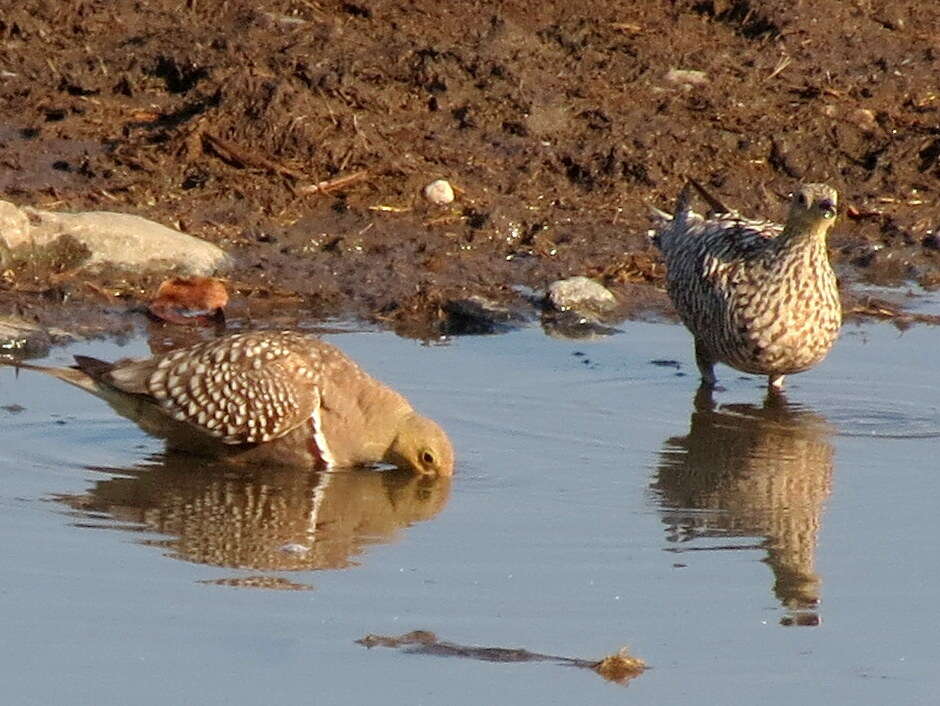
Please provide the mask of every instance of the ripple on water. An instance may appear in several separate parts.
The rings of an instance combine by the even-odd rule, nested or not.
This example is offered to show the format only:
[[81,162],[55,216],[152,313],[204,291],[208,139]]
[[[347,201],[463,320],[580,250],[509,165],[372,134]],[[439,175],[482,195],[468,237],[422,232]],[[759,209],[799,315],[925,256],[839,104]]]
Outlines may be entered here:
[[152,439],[136,429],[132,423],[117,417],[107,418],[101,417],[79,418],[69,415],[63,415],[44,420],[5,421],[5,442],[0,452],[0,460],[12,467],[25,463],[46,468],[60,468],[80,467],[90,463],[115,462],[137,458],[147,450],[159,447],[160,442]]
[[940,389],[928,386],[905,388],[894,385],[889,388],[886,384],[885,388],[866,386],[863,394],[840,392],[828,396],[819,409],[836,428],[838,436],[851,437],[866,437],[904,439],[935,438],[940,437],[940,408],[933,402],[940,399]]

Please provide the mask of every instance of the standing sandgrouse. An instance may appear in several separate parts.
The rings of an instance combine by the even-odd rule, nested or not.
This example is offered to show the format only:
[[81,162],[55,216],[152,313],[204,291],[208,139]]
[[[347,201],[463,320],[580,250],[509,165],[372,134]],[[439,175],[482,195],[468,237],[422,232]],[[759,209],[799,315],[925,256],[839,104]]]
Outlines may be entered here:
[[781,389],[785,375],[809,370],[826,356],[838,336],[842,317],[836,278],[827,257],[826,238],[836,216],[837,195],[834,189],[824,184],[804,184],[793,195],[786,225],[746,219],[735,213],[722,213],[705,218],[690,210],[691,191],[688,184],[680,194],[674,216],[665,218],[654,240],[662,252],[667,266],[667,291],[680,316],[694,337],[696,361],[705,387],[715,386],[714,363],[721,362],[747,373],[767,375],[770,388]]
[[253,332],[227,336],[142,360],[121,360],[111,363],[77,355],[74,368],[52,368],[13,362],[16,366],[45,372],[105,399],[117,412],[137,422],[147,432],[166,439],[169,447],[240,462],[341,467],[385,463],[427,474],[451,476],[455,458],[449,438],[437,423],[417,413],[403,396],[371,377],[337,348],[310,335],[291,332]]

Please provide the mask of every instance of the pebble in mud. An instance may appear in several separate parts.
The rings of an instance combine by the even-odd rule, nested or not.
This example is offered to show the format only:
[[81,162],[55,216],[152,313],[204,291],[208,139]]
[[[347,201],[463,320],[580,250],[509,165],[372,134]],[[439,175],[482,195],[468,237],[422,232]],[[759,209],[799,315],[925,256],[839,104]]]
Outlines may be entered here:
[[690,88],[693,86],[700,86],[708,83],[708,76],[704,71],[694,70],[670,69],[665,76],[666,81],[673,84],[679,85],[685,88]]
[[872,133],[876,131],[878,126],[875,115],[871,110],[863,108],[859,108],[850,112],[847,119],[865,133]]
[[423,192],[425,197],[432,203],[438,205],[446,205],[452,203],[455,197],[453,188],[447,180],[443,179],[437,179],[426,186]]

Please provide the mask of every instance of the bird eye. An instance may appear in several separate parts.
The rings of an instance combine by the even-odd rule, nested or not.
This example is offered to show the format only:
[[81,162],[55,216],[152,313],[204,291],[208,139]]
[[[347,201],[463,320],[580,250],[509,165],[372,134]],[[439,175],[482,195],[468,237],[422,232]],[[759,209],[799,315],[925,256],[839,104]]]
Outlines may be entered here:
[[429,451],[426,450],[421,452],[421,460],[425,465],[429,466],[434,464],[435,459],[433,454]]
[[833,202],[828,199],[824,199],[819,205],[823,215],[826,218],[834,218],[836,214],[835,206]]

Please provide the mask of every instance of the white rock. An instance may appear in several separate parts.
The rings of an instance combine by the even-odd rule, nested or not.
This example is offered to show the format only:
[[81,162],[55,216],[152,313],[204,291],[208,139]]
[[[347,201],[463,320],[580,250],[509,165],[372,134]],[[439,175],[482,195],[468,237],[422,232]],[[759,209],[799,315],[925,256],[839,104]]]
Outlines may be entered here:
[[667,82],[685,86],[697,86],[702,85],[708,82],[708,77],[706,73],[702,71],[694,70],[671,69],[664,75]]
[[424,196],[431,202],[438,205],[446,205],[452,203],[455,197],[453,189],[450,183],[444,179],[438,179],[427,185],[424,189]]
[[[91,254],[85,266],[109,264],[134,270],[162,269],[173,268],[184,274],[197,275],[208,275],[226,268],[230,264],[227,254],[218,246],[138,216],[104,211],[71,213],[46,211],[29,207],[20,209],[11,203],[0,200],[0,243],[10,250],[17,250],[26,245],[46,247],[67,234],[87,248]],[[29,255],[29,250],[25,249],[16,254]]]
[[548,299],[552,306],[560,311],[578,310],[586,307],[601,310],[608,310],[614,307],[617,301],[614,295],[604,286],[592,279],[582,276],[577,276],[554,282],[548,288]]

